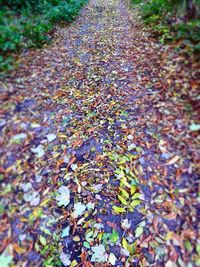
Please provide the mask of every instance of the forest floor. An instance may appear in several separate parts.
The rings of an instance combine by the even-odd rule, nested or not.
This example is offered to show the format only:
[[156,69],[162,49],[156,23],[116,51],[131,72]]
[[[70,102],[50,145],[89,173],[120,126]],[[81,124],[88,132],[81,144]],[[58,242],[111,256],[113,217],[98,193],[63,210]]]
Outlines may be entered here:
[[0,175],[1,193],[0,258],[1,266],[85,266],[195,266],[199,264],[200,246],[198,242],[198,176],[197,172],[199,139],[197,133],[197,116],[198,106],[195,100],[198,86],[198,72],[197,63],[191,58],[174,52],[173,47],[163,47],[157,43],[139,22],[137,11],[129,9],[128,3],[122,0],[91,0],[73,24],[55,29],[53,43],[40,50],[30,50],[22,53],[20,67],[8,78],[1,82],[0,140],[1,148],[1,162]]

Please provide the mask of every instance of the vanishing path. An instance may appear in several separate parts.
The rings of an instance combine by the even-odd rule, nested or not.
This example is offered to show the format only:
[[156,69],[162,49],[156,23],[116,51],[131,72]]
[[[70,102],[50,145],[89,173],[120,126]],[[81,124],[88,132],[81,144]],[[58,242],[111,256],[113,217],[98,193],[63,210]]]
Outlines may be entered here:
[[187,145],[185,125],[188,119],[177,107],[172,100],[162,101],[160,96],[165,84],[161,70],[162,53],[158,45],[144,32],[134,16],[128,9],[128,4],[122,0],[92,0],[72,25],[58,29],[55,34],[55,42],[41,50],[24,52],[21,67],[16,71],[15,76],[2,85],[1,125],[1,203],[0,207],[1,217],[0,251],[12,255],[16,266],[62,266],[59,256],[64,266],[86,266],[185,266],[184,262],[191,262],[192,266],[195,259],[195,238],[197,233],[196,212],[197,189],[194,172],[195,166],[191,159],[194,148]]

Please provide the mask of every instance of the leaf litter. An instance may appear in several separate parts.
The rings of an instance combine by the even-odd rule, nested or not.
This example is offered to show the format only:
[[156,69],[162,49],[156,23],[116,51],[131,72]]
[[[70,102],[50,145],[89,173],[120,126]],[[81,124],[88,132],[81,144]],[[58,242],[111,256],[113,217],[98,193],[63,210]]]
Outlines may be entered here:
[[129,10],[127,1],[99,1],[93,0],[84,8],[79,18],[70,26],[58,27],[55,32],[53,44],[41,50],[25,51],[22,56],[20,68],[1,84],[1,159],[0,177],[1,185],[0,213],[1,217],[1,232],[0,261],[3,266],[80,266],[182,266],[199,266],[199,251],[197,210],[198,204],[198,165],[199,125],[196,108],[191,112],[191,103],[185,100],[185,94],[189,91],[189,99],[196,97],[197,79],[197,65],[190,59],[185,60],[183,55],[174,53],[173,48],[160,46],[139,23],[137,10]]

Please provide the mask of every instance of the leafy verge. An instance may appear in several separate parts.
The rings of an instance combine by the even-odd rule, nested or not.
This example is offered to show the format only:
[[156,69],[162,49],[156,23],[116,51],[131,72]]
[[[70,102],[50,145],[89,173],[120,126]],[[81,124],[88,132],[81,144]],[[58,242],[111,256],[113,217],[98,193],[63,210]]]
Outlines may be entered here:
[[87,0],[52,0],[40,1],[34,0],[30,1],[14,0],[7,1],[1,0],[0,3],[1,7],[0,14],[0,73],[4,73],[13,69],[16,64],[13,59],[12,54],[17,52],[23,48],[40,47],[45,43],[50,42],[50,35],[53,29],[55,23],[66,22],[71,22],[78,13],[80,9]]

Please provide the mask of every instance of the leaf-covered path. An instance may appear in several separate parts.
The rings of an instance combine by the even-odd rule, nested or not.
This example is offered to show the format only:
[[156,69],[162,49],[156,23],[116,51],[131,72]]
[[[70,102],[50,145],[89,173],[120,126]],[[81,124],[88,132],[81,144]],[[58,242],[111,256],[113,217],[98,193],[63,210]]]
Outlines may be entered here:
[[[196,266],[198,261],[199,246],[196,241],[197,235],[197,182],[196,165],[198,158],[196,133],[189,130],[190,118],[176,94],[164,97],[167,81],[170,77],[166,69],[162,68],[163,52],[161,48],[141,27],[133,10],[129,11],[127,2],[121,0],[92,0],[83,10],[79,18],[69,27],[60,28],[56,31],[53,44],[41,50],[24,52],[21,67],[16,72],[14,77],[1,84],[1,162],[1,210],[0,258],[1,266],[81,266],[85,267],[98,266],[184,266]],[[182,78],[182,85],[190,83],[186,78]]]

